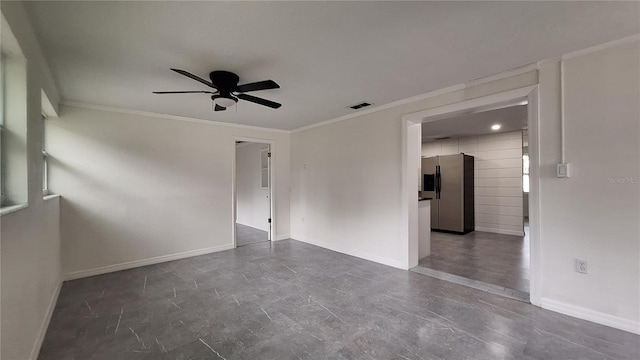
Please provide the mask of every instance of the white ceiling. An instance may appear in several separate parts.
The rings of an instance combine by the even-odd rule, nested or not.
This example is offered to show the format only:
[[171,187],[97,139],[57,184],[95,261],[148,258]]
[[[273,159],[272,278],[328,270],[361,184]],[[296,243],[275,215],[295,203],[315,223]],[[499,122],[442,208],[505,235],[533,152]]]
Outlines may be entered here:
[[[356,112],[346,107],[364,101],[380,105],[442,88],[634,34],[640,33],[640,3],[582,2],[271,2],[100,2],[81,1],[77,2],[27,2],[27,7],[64,100],[281,129],[293,129]],[[152,95],[152,91],[175,90],[204,90],[204,85],[170,71],[171,67],[183,69],[205,78],[211,70],[229,70],[239,74],[241,83],[272,79],[281,85],[281,89],[251,93],[282,103],[283,107],[276,110],[241,101],[236,109],[213,113],[208,95]]]
[[[456,117],[443,119],[436,121],[422,123],[422,141],[427,142],[435,140],[442,137],[449,137],[453,138],[511,131],[522,130],[527,128],[527,105],[518,105],[499,109],[462,115]],[[502,127],[497,131],[490,129],[493,124],[498,124]]]

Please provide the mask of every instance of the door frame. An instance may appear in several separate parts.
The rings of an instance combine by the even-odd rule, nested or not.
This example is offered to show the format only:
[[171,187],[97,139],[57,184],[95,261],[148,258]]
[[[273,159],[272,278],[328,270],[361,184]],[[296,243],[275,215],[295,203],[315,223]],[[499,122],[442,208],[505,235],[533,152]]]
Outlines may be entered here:
[[233,136],[233,147],[234,147],[232,159],[232,222],[231,226],[232,228],[233,248],[237,247],[236,235],[237,205],[237,148],[236,141],[243,141],[253,143],[268,144],[271,155],[269,159],[269,193],[270,211],[271,223],[268,236],[269,241],[274,241],[274,235],[277,223],[276,215],[275,196],[275,166],[273,166],[276,155],[276,148],[274,140],[237,136]]
[[402,116],[402,142],[403,146],[402,155],[402,191],[403,197],[402,201],[403,221],[403,244],[404,266],[408,269],[418,265],[418,203],[416,193],[420,169],[421,149],[421,123],[435,121],[459,115],[507,107],[527,102],[527,118],[529,142],[530,170],[529,212],[530,262],[530,302],[540,307],[542,283],[542,275],[540,239],[540,203],[539,199],[540,173],[539,112],[539,85],[533,85],[525,87],[468,100],[408,114]]

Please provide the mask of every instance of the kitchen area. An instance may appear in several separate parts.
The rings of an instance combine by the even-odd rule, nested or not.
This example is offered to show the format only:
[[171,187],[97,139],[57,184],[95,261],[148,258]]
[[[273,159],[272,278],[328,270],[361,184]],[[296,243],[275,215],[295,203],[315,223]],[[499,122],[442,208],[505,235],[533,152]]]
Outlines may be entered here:
[[523,301],[528,301],[529,281],[529,249],[526,201],[528,193],[528,176],[525,172],[524,162],[527,158],[526,105],[517,105],[504,108],[469,114],[422,124],[422,152],[418,199],[418,211],[419,265],[413,271]]

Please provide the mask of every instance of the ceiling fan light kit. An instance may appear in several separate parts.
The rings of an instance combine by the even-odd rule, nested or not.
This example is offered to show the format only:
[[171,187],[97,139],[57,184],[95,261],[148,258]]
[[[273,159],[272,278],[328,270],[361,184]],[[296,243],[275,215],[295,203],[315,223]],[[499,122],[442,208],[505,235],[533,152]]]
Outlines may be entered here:
[[196,93],[212,94],[211,98],[215,105],[214,111],[224,111],[228,107],[235,105],[240,99],[275,109],[281,107],[281,104],[265,99],[246,94],[246,92],[281,88],[274,80],[268,80],[240,85],[238,85],[239,79],[238,75],[227,71],[214,71],[209,74],[210,82],[186,71],[172,68],[171,70],[184,76],[188,77],[216,90],[217,91],[168,91],[154,92],[154,94],[173,94]]
[[220,95],[214,95],[211,97],[216,106],[217,106],[225,108],[232,106],[236,104],[238,100],[239,99],[230,95],[228,97]]

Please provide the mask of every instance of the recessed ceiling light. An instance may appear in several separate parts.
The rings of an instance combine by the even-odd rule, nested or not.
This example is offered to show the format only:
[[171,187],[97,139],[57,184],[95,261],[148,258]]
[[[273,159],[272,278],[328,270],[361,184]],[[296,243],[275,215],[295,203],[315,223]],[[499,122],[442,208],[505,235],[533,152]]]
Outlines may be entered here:
[[491,129],[494,130],[498,130],[502,127],[501,126],[500,124],[495,124],[491,126]]

